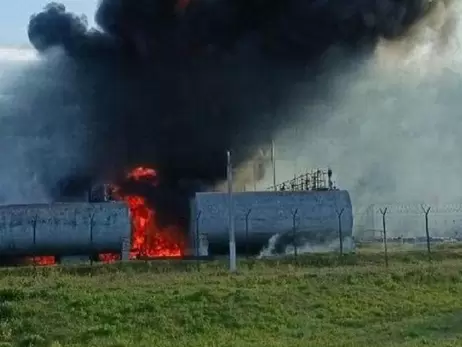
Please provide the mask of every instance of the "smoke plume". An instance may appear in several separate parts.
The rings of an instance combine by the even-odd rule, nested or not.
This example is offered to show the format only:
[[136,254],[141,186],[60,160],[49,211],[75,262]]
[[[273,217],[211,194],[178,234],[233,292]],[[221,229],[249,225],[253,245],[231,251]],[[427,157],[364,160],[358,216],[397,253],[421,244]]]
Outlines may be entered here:
[[40,60],[28,49],[0,49],[0,70],[2,74],[2,81],[0,85],[0,142],[2,149],[2,165],[0,169],[0,178],[3,183],[0,192],[0,204],[46,203],[52,201],[56,184],[62,177],[77,172],[85,167],[86,161],[85,143],[80,140],[86,137],[82,114],[82,102],[74,85],[75,69],[72,61],[53,51],[48,52],[46,60]]
[[[281,159],[277,166],[279,179],[290,179],[294,174],[316,166],[331,166],[336,176],[338,185],[352,192],[353,204],[358,210],[371,204],[422,204],[431,205],[453,203],[461,203],[460,192],[462,185],[459,174],[462,169],[460,134],[462,130],[460,120],[460,79],[462,68],[460,50],[461,38],[458,18],[461,12],[460,4],[447,2],[435,2],[432,12],[412,26],[406,36],[394,41],[380,39],[368,61],[353,72],[346,72],[333,81],[331,89],[339,91],[334,98],[319,103],[299,102],[305,109],[305,114],[300,116],[299,121],[280,132],[276,141]],[[294,164],[284,167],[284,159]],[[308,121],[314,116],[322,121]]]
[[[376,53],[379,46],[396,42],[411,46],[419,35],[419,27],[432,18],[449,1],[411,0],[316,0],[195,0],[185,1],[165,0],[103,0],[95,16],[99,29],[89,29],[85,18],[67,12],[63,5],[53,3],[31,18],[28,30],[30,41],[38,51],[45,55],[53,48],[63,49],[62,59],[54,59],[56,71],[71,67],[72,85],[74,107],[79,110],[67,124],[80,124],[83,132],[77,137],[86,140],[72,150],[75,157],[86,159],[75,161],[72,173],[64,171],[60,178],[35,165],[47,187],[54,191],[59,182],[74,182],[75,191],[87,180],[114,178],[135,165],[151,165],[160,171],[162,192],[183,196],[192,190],[214,185],[226,176],[226,150],[232,148],[235,165],[245,163],[283,129],[300,122],[312,129],[329,121],[329,117],[315,107],[321,105],[326,107],[344,91],[338,87],[339,74],[356,74]],[[61,107],[61,97],[50,97],[56,90],[42,90],[36,97],[48,102],[50,108]],[[70,194],[71,189],[61,187],[60,195]],[[63,130],[57,126],[49,131]],[[353,125],[343,131],[353,131]]]

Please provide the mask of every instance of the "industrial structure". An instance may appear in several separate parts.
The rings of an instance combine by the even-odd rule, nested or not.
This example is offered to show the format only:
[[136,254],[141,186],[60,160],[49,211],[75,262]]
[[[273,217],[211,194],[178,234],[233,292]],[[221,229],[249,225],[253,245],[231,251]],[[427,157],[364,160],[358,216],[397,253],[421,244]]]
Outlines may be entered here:
[[[302,245],[307,242],[319,244],[331,243],[335,240],[339,240],[339,224],[343,238],[352,237],[353,227],[353,216],[351,200],[348,192],[344,190],[339,190],[334,187],[331,180],[332,171],[316,170],[289,181],[279,184],[276,190],[272,186],[271,191],[243,192],[233,193],[233,201],[234,221],[237,252],[254,254],[259,253],[274,235],[279,235],[280,245],[276,246],[282,252],[285,246],[293,243]],[[190,230],[191,242],[197,250],[201,244],[199,240],[207,238],[209,250],[212,254],[228,252],[228,193],[208,192],[206,193],[196,193],[191,202],[191,225]]]
[[[48,204],[14,205],[0,207],[0,264],[11,263],[29,257],[52,256],[55,263],[66,262],[75,256],[79,259],[95,259],[104,254],[119,255],[127,253],[116,259],[128,259],[133,235],[133,222],[130,207],[125,202],[112,200],[110,185],[100,185],[89,190],[86,202],[79,201]],[[250,255],[259,253],[268,243],[273,236],[278,235],[278,244],[275,249],[283,253],[288,244],[297,244],[302,245],[307,242],[318,244],[332,243],[340,237],[351,238],[353,230],[353,217],[351,200],[348,191],[338,189],[332,184],[332,170],[316,170],[273,187],[267,191],[245,192],[233,192],[233,216],[237,253]],[[189,248],[184,255],[189,256],[208,256],[228,253],[229,231],[229,194],[218,192],[201,192],[195,194],[190,202],[190,228],[188,234]]]
[[0,207],[0,259],[6,262],[23,257],[38,256],[55,256],[58,263],[62,258],[74,256],[85,256],[89,257],[104,253],[121,253],[123,243],[130,238],[131,226],[129,211],[124,202],[98,203],[79,202],[77,203],[63,203],[28,205],[13,205]]
[[331,169],[324,170],[316,169],[298,176],[296,176],[292,179],[283,182],[274,186],[268,188],[267,190],[286,191],[316,191],[337,190],[332,179],[332,175],[333,173]]

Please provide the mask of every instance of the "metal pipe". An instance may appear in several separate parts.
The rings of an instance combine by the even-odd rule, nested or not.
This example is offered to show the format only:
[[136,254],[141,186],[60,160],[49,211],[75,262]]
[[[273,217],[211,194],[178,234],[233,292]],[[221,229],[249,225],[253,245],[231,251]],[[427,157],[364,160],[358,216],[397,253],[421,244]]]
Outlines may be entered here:
[[271,154],[273,177],[273,188],[276,192],[277,189],[276,178],[276,171],[275,154],[275,145],[274,140],[272,140],[271,149]]
[[236,246],[235,235],[234,220],[233,197],[232,174],[232,169],[231,152],[227,150],[227,169],[228,191],[228,212],[229,218],[228,222],[229,232],[229,267],[231,272],[235,272],[237,267],[236,264]]

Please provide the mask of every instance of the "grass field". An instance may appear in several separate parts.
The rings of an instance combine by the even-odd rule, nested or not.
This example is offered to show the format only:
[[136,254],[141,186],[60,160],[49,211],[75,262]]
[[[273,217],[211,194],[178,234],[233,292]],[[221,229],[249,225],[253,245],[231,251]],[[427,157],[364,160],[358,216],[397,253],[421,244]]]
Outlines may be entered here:
[[431,265],[425,253],[413,252],[390,253],[390,268],[385,270],[382,255],[372,252],[363,252],[340,259],[332,255],[314,255],[299,257],[297,261],[286,259],[267,261],[241,261],[239,274],[228,275],[225,264],[218,262],[206,264],[138,263],[88,267],[4,269],[0,271],[0,346],[147,346],[247,346],[251,347],[292,346],[462,346],[462,252],[457,248],[435,250]]

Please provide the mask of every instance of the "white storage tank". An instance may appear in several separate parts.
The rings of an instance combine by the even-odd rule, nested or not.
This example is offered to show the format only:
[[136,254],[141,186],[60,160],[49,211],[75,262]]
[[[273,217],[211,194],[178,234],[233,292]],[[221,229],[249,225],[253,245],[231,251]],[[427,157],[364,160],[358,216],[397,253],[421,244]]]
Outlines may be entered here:
[[0,256],[61,255],[74,255],[116,252],[120,253],[124,239],[131,237],[131,224],[128,206],[122,202],[100,203],[80,203],[61,203],[33,205],[13,205],[0,207]]
[[[258,253],[265,246],[271,237],[277,234],[286,235],[294,235],[294,220],[296,237],[318,243],[324,243],[338,240],[339,234],[339,214],[341,223],[343,238],[352,237],[353,225],[352,205],[349,193],[344,190],[312,190],[310,191],[291,191],[239,192],[233,193],[233,199],[235,224],[236,244],[239,253]],[[207,236],[211,253],[227,253],[228,241],[228,193],[213,192],[211,193],[197,193],[191,201],[191,232],[192,244],[196,244],[195,238],[198,232]]]

